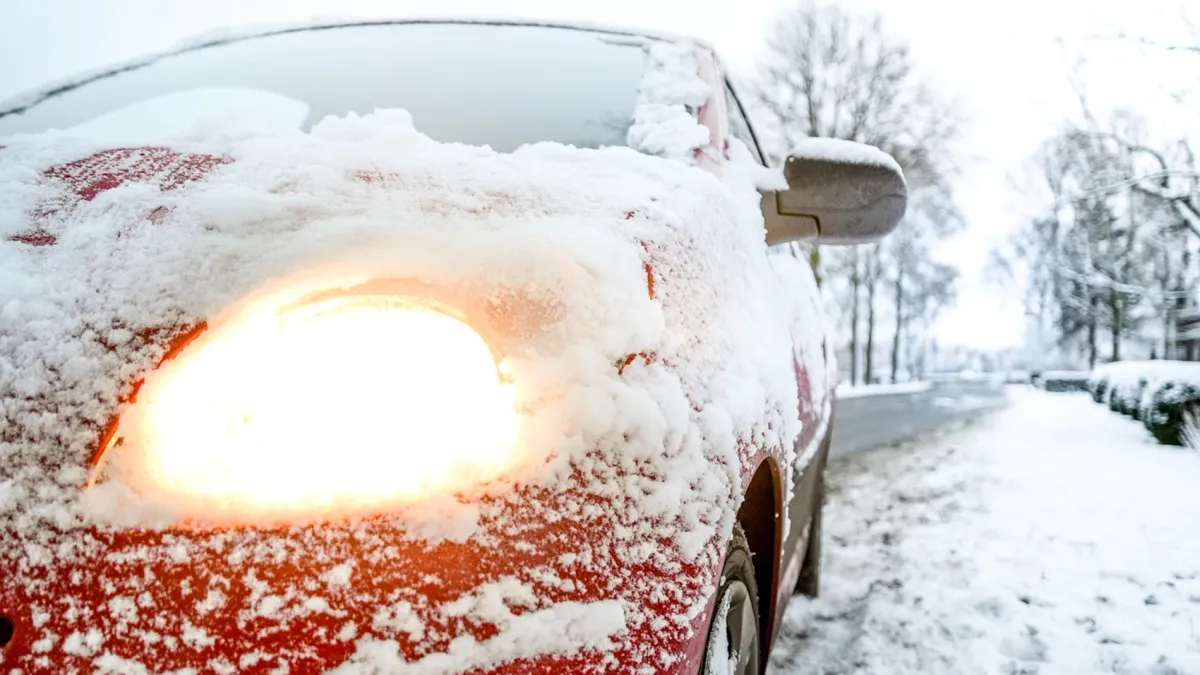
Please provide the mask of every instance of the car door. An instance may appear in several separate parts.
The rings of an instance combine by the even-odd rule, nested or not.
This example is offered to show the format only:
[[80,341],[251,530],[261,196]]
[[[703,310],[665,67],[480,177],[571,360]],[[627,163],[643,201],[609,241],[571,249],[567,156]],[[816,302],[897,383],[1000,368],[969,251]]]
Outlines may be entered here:
[[[808,248],[792,243],[770,247],[769,256],[784,282],[793,285],[788,294],[795,304],[791,309],[794,322],[791,328],[795,374],[802,431],[796,445],[796,460],[786,470],[791,473],[793,489],[791,502],[786,505],[788,527],[781,550],[780,589],[790,591],[799,575],[808,532],[808,525],[817,499],[816,490],[825,459],[820,452],[827,433],[831,414],[831,389],[826,367],[825,321],[818,285],[809,260]],[[726,79],[725,90],[730,137],[744,142],[757,162],[766,166],[765,158],[748,117],[730,83]]]

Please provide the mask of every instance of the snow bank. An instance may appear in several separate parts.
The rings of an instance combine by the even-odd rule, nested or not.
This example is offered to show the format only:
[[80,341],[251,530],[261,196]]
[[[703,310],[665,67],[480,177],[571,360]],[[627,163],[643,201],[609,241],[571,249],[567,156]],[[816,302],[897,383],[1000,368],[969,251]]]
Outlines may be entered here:
[[1108,404],[1112,409],[1138,418],[1159,441],[1167,444],[1196,446],[1194,413],[1186,408],[1200,398],[1200,363],[1169,361],[1149,361],[1145,362],[1121,362],[1106,364],[1095,369],[1088,378],[1088,387],[1095,402]]
[[872,396],[914,394],[930,390],[933,384],[929,382],[907,382],[909,383],[868,385],[838,385],[836,392],[836,398],[840,400]]
[[[188,560],[212,553],[203,531],[213,510],[174,496],[135,489],[116,474],[93,490],[82,491],[101,434],[139,380],[162,360],[173,340],[204,324],[213,332],[248,303],[286,303],[387,279],[466,310],[500,356],[499,368],[516,388],[520,460],[502,475],[464,488],[452,498],[389,505],[390,521],[415,541],[503,541],[515,524],[501,520],[507,505],[482,499],[526,487],[556,496],[544,512],[538,502],[522,503],[522,518],[548,521],[608,504],[619,527],[605,533],[631,562],[650,560],[666,545],[677,569],[718,569],[740,497],[741,467],[761,449],[794,466],[801,427],[793,346],[807,365],[819,407],[825,374],[819,324],[802,325],[796,313],[820,306],[798,260],[766,252],[756,182],[762,172],[734,167],[723,180],[687,165],[625,149],[583,150],[545,144],[502,155],[483,148],[437,143],[416,131],[403,111],[379,111],[369,116],[326,119],[307,133],[200,132],[140,150],[115,149],[100,140],[57,134],[13,140],[0,153],[0,528],[0,561],[30,579],[53,564],[52,549],[76,561],[103,557],[109,534],[131,524],[155,527],[183,521],[202,530],[172,534],[171,560]],[[482,664],[493,646],[507,656],[588,648],[631,648],[620,629],[662,620],[661,632],[684,635],[707,599],[694,577],[683,575],[677,585],[654,589],[682,609],[662,618],[631,599],[636,578],[613,591],[617,604],[540,606],[511,620],[491,644],[462,645],[455,668]],[[674,94],[639,105],[638,146],[683,159],[702,133],[680,115],[702,95],[693,80],[662,86]],[[248,586],[248,616],[274,616],[309,595],[284,580],[264,580],[251,576],[215,582]],[[248,530],[223,532],[217,550],[234,561],[288,548],[288,534]],[[360,637],[358,662],[395,664],[389,634],[351,626],[342,639]],[[30,612],[49,612],[86,601],[63,592],[44,597],[31,585]],[[654,51],[652,76],[683,72],[684,51]],[[93,574],[136,598],[154,579],[109,579],[102,568]],[[352,517],[331,505],[286,522],[297,524]],[[148,565],[168,553],[147,546],[136,553]],[[326,562],[331,569],[354,559],[347,546]],[[114,654],[108,644],[95,657],[112,663],[138,655]],[[356,547],[371,547],[373,535],[355,531]],[[150,606],[131,621],[152,622],[157,612]],[[436,669],[416,662],[413,673]]]
[[1200,481],[1199,457],[1155,445],[1134,422],[1108,412],[1083,396],[1051,394],[1025,388],[1014,392],[1014,404],[972,429],[926,438],[892,452],[851,456],[828,472],[822,593],[818,600],[793,599],[772,657],[773,671],[782,675],[906,673],[930,675],[973,673],[1135,674],[1156,675],[1200,673],[1195,622],[1200,595],[1200,524],[1194,516],[1195,490]]
[[1170,380],[1200,385],[1200,363],[1176,361],[1124,361],[1100,365],[1092,371],[1092,379],[1104,378],[1112,385],[1121,387],[1138,386],[1141,381],[1158,382]]

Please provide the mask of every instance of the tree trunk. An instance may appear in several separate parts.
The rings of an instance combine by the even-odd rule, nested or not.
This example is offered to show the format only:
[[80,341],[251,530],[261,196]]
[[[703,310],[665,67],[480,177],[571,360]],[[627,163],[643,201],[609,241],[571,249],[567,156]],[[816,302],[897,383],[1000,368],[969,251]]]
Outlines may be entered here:
[[1098,328],[1097,313],[1099,302],[1099,298],[1093,295],[1089,302],[1090,312],[1087,320],[1089,356],[1089,368],[1094,369],[1097,363],[1098,357],[1098,347],[1097,330]]
[[1122,313],[1120,299],[1116,291],[1110,290],[1109,304],[1110,306],[1111,324],[1110,328],[1111,336],[1112,361],[1120,361],[1120,356]]
[[903,316],[903,278],[904,280],[903,267],[897,271],[897,276],[895,284],[895,295],[894,299],[895,303],[896,329],[893,338],[891,357],[891,383],[897,383],[900,355],[900,349],[901,337],[904,325]]
[[852,272],[851,276],[852,294],[851,327],[851,342],[850,346],[851,356],[851,385],[859,385],[859,319],[860,299],[859,295],[861,282],[858,252],[856,248],[852,255]]
[[867,323],[865,363],[865,368],[864,377],[867,384],[873,383],[873,357],[875,318],[875,293],[877,282],[876,275],[872,274],[867,283]]

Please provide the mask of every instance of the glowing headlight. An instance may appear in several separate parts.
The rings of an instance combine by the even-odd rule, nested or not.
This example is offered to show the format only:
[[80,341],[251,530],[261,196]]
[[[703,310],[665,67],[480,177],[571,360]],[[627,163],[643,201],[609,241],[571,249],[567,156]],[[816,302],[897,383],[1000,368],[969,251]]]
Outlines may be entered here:
[[500,379],[493,356],[486,342],[464,322],[428,307],[369,296],[340,298],[283,310],[248,312],[204,335],[145,381],[136,403],[122,417],[114,442],[101,461],[100,475],[119,480],[136,492],[218,513],[279,516],[372,508],[409,502],[436,492],[451,492],[500,475],[513,464],[516,417],[510,387]]

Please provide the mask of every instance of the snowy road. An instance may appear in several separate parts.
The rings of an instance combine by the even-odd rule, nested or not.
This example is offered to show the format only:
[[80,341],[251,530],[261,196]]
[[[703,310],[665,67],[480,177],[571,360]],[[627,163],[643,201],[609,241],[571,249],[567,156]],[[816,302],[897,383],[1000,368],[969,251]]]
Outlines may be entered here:
[[957,420],[1003,406],[1007,401],[1003,386],[984,382],[948,382],[935,384],[929,389],[921,392],[839,399],[834,424],[831,458],[902,441],[915,435],[932,431]]
[[830,466],[822,598],[794,600],[772,659],[773,675],[853,673],[1002,673],[1043,674],[1144,673],[1148,675],[1200,675],[1200,453],[1155,445],[1139,424],[1091,402],[1086,394],[1055,394],[1026,390],[1013,393],[1014,405],[962,429],[903,445],[899,450],[853,454]]

